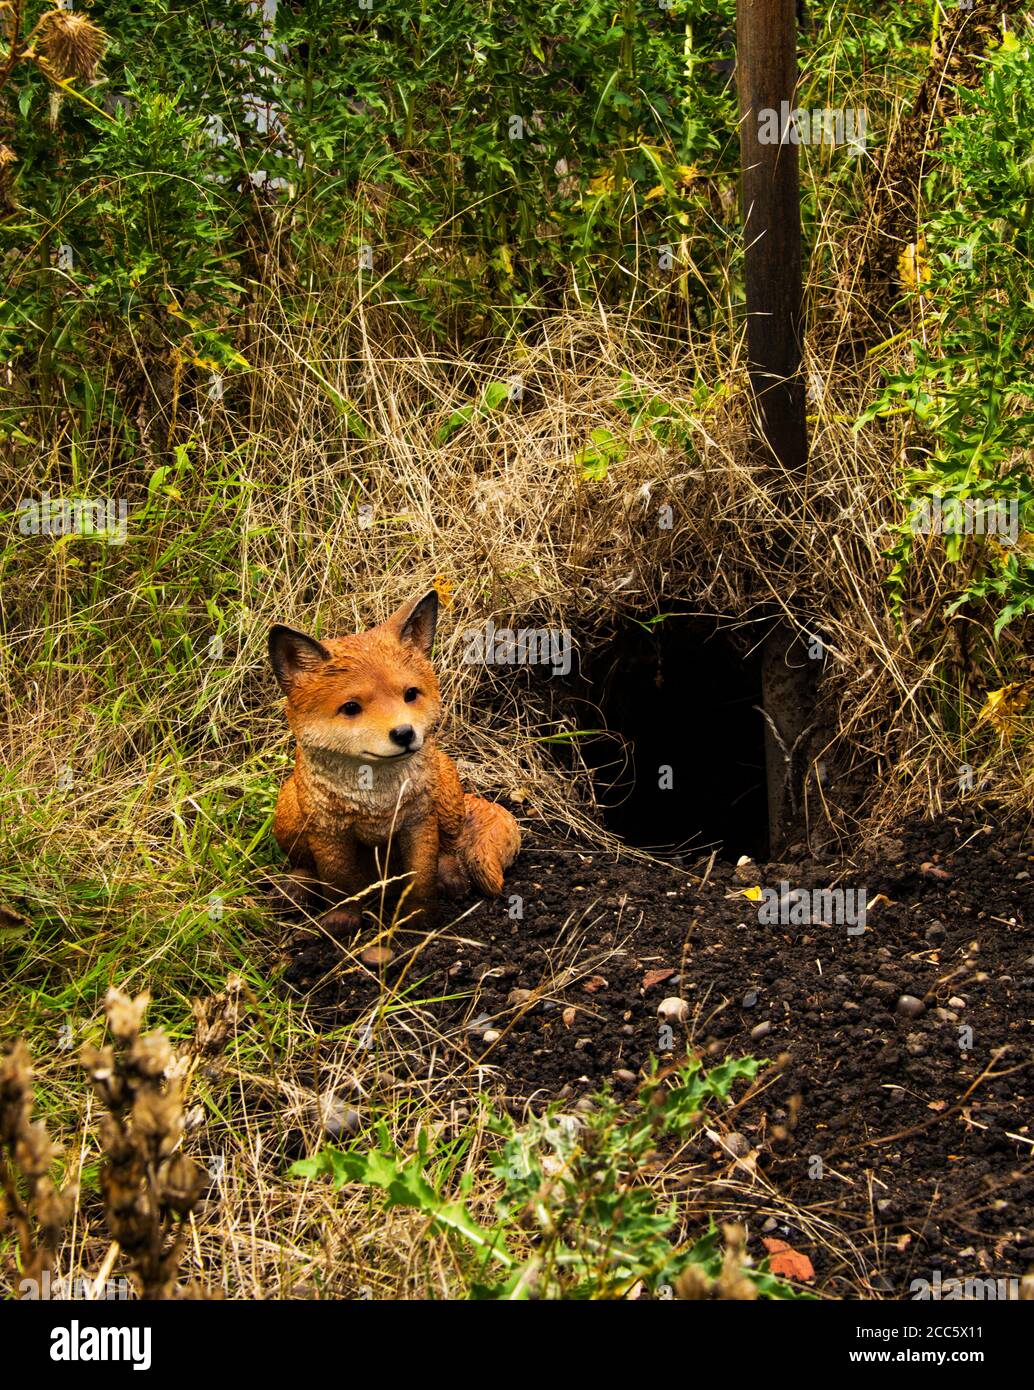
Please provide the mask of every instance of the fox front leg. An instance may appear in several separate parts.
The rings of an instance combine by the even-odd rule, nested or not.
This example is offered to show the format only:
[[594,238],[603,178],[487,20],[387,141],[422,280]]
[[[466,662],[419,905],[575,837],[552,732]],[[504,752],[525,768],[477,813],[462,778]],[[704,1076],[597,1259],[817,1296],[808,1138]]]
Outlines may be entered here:
[[434,902],[438,885],[439,828],[435,817],[431,816],[402,831],[400,846],[404,873],[408,876],[404,888],[408,887],[403,906],[403,910],[413,914],[418,921],[426,917],[426,911]]
[[[368,885],[363,880],[358,845],[351,835],[332,840],[309,835],[309,845],[325,895],[334,898],[349,898],[361,892]],[[362,920],[361,906],[355,902],[329,908],[321,917],[321,924],[328,930],[334,932],[358,931]]]

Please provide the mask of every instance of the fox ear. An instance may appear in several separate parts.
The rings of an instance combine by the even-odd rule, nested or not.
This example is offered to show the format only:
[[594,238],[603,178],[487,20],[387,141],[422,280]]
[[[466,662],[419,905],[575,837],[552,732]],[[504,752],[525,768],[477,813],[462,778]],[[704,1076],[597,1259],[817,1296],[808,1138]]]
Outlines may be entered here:
[[330,653],[319,642],[303,633],[282,625],[275,625],[269,634],[268,648],[271,665],[280,687],[286,694],[299,674],[318,670],[324,662],[330,659]]
[[402,607],[389,621],[389,625],[394,628],[401,642],[409,642],[416,646],[425,656],[430,656],[435,636],[439,602],[437,592],[433,589],[421,598]]

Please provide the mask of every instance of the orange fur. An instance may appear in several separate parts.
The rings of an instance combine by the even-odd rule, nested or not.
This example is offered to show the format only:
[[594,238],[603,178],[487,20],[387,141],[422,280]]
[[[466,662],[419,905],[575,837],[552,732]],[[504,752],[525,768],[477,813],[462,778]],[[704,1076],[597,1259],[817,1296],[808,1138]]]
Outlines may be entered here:
[[[433,591],[367,632],[322,642],[280,626],[270,633],[270,659],[287,701],[287,718],[296,739],[295,770],[279,793],[273,834],[293,865],[325,898],[354,899],[387,874],[404,876],[407,907],[422,911],[441,889],[458,896],[473,887],[491,896],[502,892],[503,875],[520,848],[520,830],[505,808],[464,793],[454,764],[436,745],[432,736],[440,716],[439,687],[429,659],[437,615],[437,597]],[[358,912],[354,904],[331,914],[334,926],[358,923]]]

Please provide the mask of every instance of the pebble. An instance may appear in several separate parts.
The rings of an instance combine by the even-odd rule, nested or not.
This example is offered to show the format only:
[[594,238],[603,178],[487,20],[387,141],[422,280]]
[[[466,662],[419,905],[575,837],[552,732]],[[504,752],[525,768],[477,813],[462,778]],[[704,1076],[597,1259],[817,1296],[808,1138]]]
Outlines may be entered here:
[[907,1018],[917,1018],[925,1012],[925,1006],[920,998],[908,994],[902,994],[898,1000],[896,1006],[896,1012],[900,1015]]
[[752,1146],[749,1140],[741,1132],[733,1132],[725,1136],[723,1143],[725,1149],[735,1157],[741,1158],[750,1153]]
[[948,1001],[949,1008],[954,1009],[964,1009],[966,1006],[966,1000],[958,996],[952,996]]
[[742,1001],[742,1007],[746,1009],[754,1008],[758,1001],[758,995],[756,991],[752,990],[744,994]]
[[520,988],[514,988],[509,993],[507,997],[507,1004],[512,1007],[519,1007],[527,1003],[534,996],[531,990]]
[[772,1025],[770,1021],[766,1020],[753,1027],[750,1031],[750,1035],[751,1039],[757,1041],[767,1036],[771,1031]]
[[496,1042],[500,1039],[501,1034],[498,1030],[492,1029],[487,1029],[482,1035],[482,1040],[487,1046]]
[[626,1068],[618,1068],[613,1072],[615,1079],[630,1084],[634,1083],[637,1078],[635,1073]]
[[394,957],[394,953],[390,947],[373,945],[363,949],[360,954],[360,961],[369,966],[377,968],[387,965]]
[[360,1129],[360,1116],[356,1110],[343,1104],[337,1097],[332,1095],[319,1098],[314,1107],[316,1116],[327,1139],[335,1140],[345,1136],[355,1135]]
[[934,944],[942,943],[946,938],[946,928],[938,921],[933,921],[927,928],[925,934],[925,939]]
[[663,1021],[669,1023],[683,1022],[689,1015],[689,1007],[685,1000],[674,996],[664,999],[657,1007],[657,1015]]

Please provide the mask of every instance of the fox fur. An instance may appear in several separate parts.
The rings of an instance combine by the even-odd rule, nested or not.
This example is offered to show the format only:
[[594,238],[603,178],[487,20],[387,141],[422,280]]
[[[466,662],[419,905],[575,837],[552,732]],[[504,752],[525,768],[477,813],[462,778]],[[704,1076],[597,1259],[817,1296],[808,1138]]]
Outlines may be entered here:
[[[295,770],[280,791],[273,826],[275,837],[305,888],[331,902],[356,897],[387,875],[401,874],[406,911],[421,915],[440,891],[459,897],[473,888],[491,896],[502,892],[505,871],[519,852],[521,831],[507,809],[464,792],[454,763],[433,741],[441,712],[439,686],[430,659],[438,613],[438,596],[433,590],[366,632],[322,641],[284,626],[273,627],[269,639],[270,662],[286,700],[287,719],[296,741]],[[331,926],[358,925],[360,911],[354,904],[332,909],[325,918]]]

